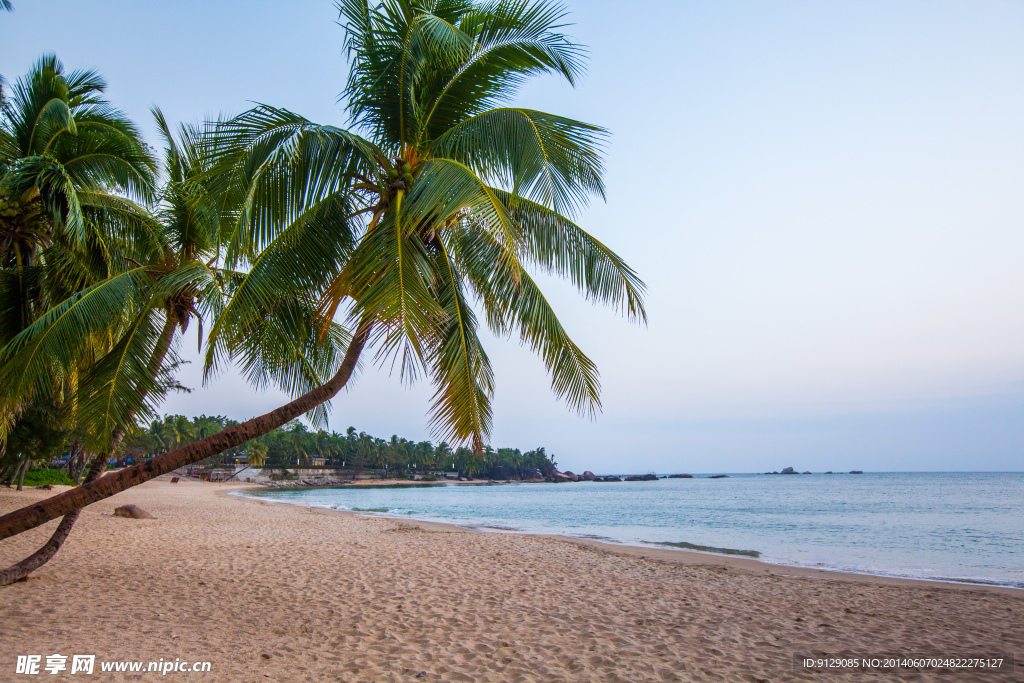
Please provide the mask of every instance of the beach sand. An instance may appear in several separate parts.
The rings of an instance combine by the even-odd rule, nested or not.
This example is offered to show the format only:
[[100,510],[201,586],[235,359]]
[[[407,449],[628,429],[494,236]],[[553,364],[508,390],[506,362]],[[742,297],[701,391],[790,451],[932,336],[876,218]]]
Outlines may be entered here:
[[[0,680],[61,680],[63,675],[15,676],[15,658],[21,654],[96,654],[98,660],[210,660],[210,673],[104,674],[66,676],[68,680],[267,681],[887,681],[1024,681],[1024,666],[1007,675],[977,672],[821,673],[794,668],[794,653],[919,654],[1024,656],[1024,591],[842,575],[680,551],[621,548],[560,538],[470,531],[443,525],[362,517],[349,513],[254,501],[227,494],[246,485],[167,481],[163,477],[86,508],[61,554],[27,580],[0,590]],[[57,522],[0,543],[0,561],[6,566],[34,551],[55,528]],[[55,492],[0,488],[0,511],[6,512]],[[157,516],[154,521],[112,517],[114,507],[135,502]]]

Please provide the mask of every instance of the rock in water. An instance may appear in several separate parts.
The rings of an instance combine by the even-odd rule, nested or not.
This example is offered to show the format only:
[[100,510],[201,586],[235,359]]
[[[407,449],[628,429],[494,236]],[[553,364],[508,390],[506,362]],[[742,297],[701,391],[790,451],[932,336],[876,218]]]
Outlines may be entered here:
[[587,470],[581,475],[581,479],[587,481],[595,481],[595,475],[591,471]]
[[852,474],[863,474],[864,472],[860,470],[853,470],[848,473]]
[[153,515],[144,509],[134,504],[128,504],[114,509],[114,515],[128,518],[141,519],[156,519]]
[[677,474],[669,475],[668,479],[669,478],[693,478],[693,475],[692,475],[688,473],[680,473],[682,474]]
[[797,474],[793,467],[786,467],[779,473],[782,474]]
[[729,475],[721,474],[717,475],[714,475],[709,477],[709,479],[729,478]]

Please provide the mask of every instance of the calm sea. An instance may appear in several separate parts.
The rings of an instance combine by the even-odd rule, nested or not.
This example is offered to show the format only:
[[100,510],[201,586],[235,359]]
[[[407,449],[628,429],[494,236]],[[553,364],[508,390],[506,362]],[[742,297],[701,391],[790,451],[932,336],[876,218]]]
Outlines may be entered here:
[[1024,588],[1024,473],[869,473],[861,475],[819,474],[794,476],[733,474],[726,478],[663,479],[649,482],[541,484],[439,485],[408,487],[372,487],[265,491],[256,496],[299,505],[331,507],[483,528],[498,527],[530,533],[559,534],[625,544],[737,551],[772,563],[893,576],[1002,584]]

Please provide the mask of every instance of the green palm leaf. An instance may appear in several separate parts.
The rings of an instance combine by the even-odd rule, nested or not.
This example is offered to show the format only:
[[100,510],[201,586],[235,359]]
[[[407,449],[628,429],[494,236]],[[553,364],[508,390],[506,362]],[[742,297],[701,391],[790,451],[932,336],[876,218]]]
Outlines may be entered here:
[[500,107],[481,113],[462,121],[445,132],[434,141],[431,148],[433,155],[454,159],[472,168],[492,183],[511,188],[515,194],[530,198],[561,213],[574,210],[584,205],[590,193],[604,197],[603,166],[599,150],[608,133],[599,127],[533,110]]

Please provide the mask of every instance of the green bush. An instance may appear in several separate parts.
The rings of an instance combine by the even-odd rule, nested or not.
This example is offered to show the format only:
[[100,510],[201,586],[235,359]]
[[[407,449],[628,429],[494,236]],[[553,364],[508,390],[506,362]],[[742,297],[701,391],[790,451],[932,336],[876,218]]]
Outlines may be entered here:
[[439,479],[436,476],[432,475],[425,475],[419,480],[429,482],[435,482]]
[[25,474],[24,481],[24,485],[29,486],[56,485],[65,485],[74,486],[75,482],[62,471],[45,468],[29,469]]

